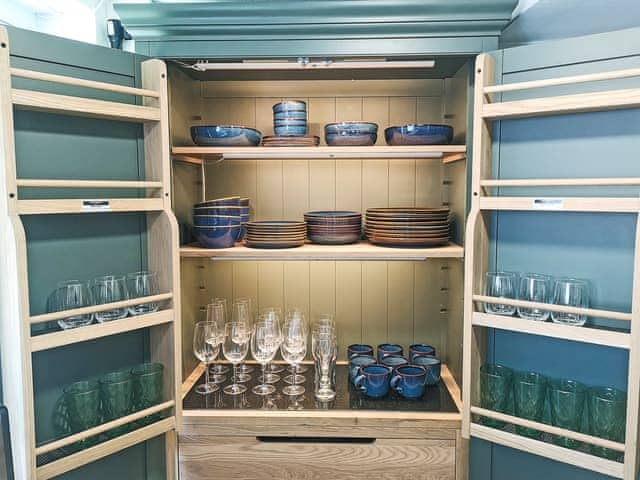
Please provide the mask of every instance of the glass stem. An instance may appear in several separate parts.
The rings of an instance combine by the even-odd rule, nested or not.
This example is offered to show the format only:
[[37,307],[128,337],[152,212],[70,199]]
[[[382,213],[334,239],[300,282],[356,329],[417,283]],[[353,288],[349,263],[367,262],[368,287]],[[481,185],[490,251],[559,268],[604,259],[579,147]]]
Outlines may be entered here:
[[239,364],[235,363],[233,365],[233,383],[236,384],[238,383],[237,371],[238,365]]
[[265,363],[263,364],[262,365],[262,384],[265,385],[266,383],[266,368],[267,364]]
[[209,386],[210,380],[209,369],[210,365],[209,363],[205,362],[205,385]]
[[297,380],[297,375],[298,367],[297,363],[294,363],[293,366],[293,379],[292,383],[295,388]]

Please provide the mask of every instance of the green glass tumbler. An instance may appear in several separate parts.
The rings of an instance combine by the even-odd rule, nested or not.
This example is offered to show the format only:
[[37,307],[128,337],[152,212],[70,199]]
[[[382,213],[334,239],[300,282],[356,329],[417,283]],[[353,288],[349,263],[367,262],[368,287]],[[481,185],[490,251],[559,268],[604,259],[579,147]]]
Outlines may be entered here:
[[[99,388],[97,383],[92,381],[80,381],[67,386],[63,391],[71,433],[77,433],[94,427],[98,425],[100,420],[99,410],[100,402]],[[77,442],[74,446],[81,449],[94,445],[96,442],[96,437],[91,437],[87,439]]]
[[[534,372],[514,372],[514,394],[515,412],[518,417],[536,422],[540,422],[542,419],[547,386],[547,379],[541,374]],[[540,438],[542,432],[528,427],[516,426],[516,431],[518,434],[532,438]]]
[[[133,381],[134,408],[136,411],[148,408],[160,403],[162,400],[164,383],[163,381],[164,367],[161,363],[144,363],[132,369]],[[159,414],[155,414],[146,417],[138,422],[143,425],[151,423],[161,418]]]
[[[617,389],[606,387],[595,387],[588,390],[588,403],[590,418],[591,434],[597,437],[618,442],[624,442],[625,435],[626,403],[626,393]],[[612,460],[618,460],[623,453],[602,447],[591,445],[591,453]]]
[[[480,369],[480,384],[481,388],[480,397],[480,402],[482,408],[502,413],[506,412],[513,379],[513,371],[507,367],[499,364],[483,364]],[[481,421],[484,425],[496,428],[503,428],[506,424],[500,421],[485,417],[481,417]]]
[[[99,379],[102,407],[103,421],[108,422],[128,415],[132,412],[133,400],[133,379],[130,371],[117,371],[106,374]],[[111,437],[118,436],[129,431],[129,425],[126,424],[108,431],[107,435]]]
[[[551,379],[548,384],[551,424],[555,426],[573,431],[578,432],[581,426],[585,404],[586,394],[586,387],[581,383],[571,379]],[[556,444],[566,448],[577,449],[583,444],[581,442],[560,436],[554,436],[553,441]]]

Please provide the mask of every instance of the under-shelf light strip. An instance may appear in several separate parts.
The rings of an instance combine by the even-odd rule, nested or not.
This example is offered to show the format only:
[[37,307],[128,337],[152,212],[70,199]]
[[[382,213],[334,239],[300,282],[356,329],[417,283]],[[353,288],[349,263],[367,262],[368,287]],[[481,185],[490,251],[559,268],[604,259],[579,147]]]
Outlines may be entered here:
[[263,70],[317,70],[334,69],[338,70],[367,69],[431,69],[435,67],[435,60],[424,60],[422,61],[352,61],[288,62],[239,62],[229,63],[207,62],[199,62],[190,66],[193,70],[201,71],[220,70],[224,71],[235,70],[244,70],[248,71]]

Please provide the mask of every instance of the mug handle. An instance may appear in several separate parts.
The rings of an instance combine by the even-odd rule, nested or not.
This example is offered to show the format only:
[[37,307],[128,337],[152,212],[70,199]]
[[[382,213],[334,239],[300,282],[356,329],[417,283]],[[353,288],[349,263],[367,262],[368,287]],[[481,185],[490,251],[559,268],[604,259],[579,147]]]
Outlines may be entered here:
[[366,388],[363,384],[364,379],[365,381],[365,376],[363,375],[358,375],[354,380],[354,385],[356,389],[366,393]]
[[390,383],[390,385],[391,389],[401,392],[401,388],[397,386],[400,380],[400,376],[399,375],[395,375],[397,376],[392,377]]

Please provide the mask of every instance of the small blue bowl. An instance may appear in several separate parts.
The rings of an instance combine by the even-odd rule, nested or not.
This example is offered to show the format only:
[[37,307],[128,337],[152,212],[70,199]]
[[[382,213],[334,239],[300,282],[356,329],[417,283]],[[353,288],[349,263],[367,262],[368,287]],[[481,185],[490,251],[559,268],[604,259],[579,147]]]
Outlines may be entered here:
[[274,104],[272,108],[274,113],[292,111],[305,111],[306,113],[307,107],[306,102],[299,100],[287,100]]
[[307,133],[307,129],[306,125],[304,126],[288,126],[274,127],[274,131],[277,136],[305,136]]
[[274,120],[302,120],[307,121],[307,112],[300,110],[292,110],[290,111],[282,111],[274,113]]
[[436,385],[440,381],[441,371],[441,360],[434,356],[419,356],[414,358],[412,365],[418,365],[423,367],[427,370],[427,374],[426,383],[428,385]]
[[325,125],[325,140],[328,146],[366,146],[375,144],[377,137],[378,125],[374,123],[364,122],[340,122],[338,123],[332,123]]
[[274,121],[274,126],[275,128],[282,127],[307,127],[307,123],[306,120],[276,120],[278,121]]
[[191,138],[197,145],[206,146],[256,146],[260,144],[262,133],[257,130],[249,127],[237,126],[210,125],[208,126],[191,126]]
[[194,204],[194,207],[203,207],[226,206],[240,206],[240,196],[231,196],[233,197],[228,197],[210,200]]
[[241,216],[234,216],[212,215],[194,215],[193,217],[195,226],[209,226],[209,227],[237,225],[241,223]]
[[241,228],[240,225],[232,225],[234,226],[216,227],[193,227],[193,234],[200,245],[205,248],[219,249],[220,248],[229,248],[233,246],[239,236]]
[[388,145],[440,145],[449,144],[453,137],[453,128],[447,125],[429,124],[410,124],[402,126],[395,126],[385,129],[385,139]]
[[221,206],[205,207],[207,206],[199,207],[195,206],[193,210],[194,215],[212,215],[235,216],[239,216],[243,214],[244,210],[250,207],[230,206]]

